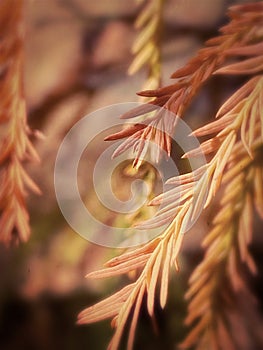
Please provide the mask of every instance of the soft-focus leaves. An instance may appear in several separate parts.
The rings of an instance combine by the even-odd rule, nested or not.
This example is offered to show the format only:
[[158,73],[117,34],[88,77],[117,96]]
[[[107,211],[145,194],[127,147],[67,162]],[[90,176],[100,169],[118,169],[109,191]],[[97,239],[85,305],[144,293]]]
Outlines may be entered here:
[[23,71],[24,65],[23,58],[24,30],[23,1],[9,1],[5,0],[0,3],[0,26],[1,68],[3,71],[0,78],[0,113],[1,129],[5,126],[5,132],[0,139],[1,151],[0,160],[1,172],[0,177],[2,190],[1,188],[0,205],[1,209],[0,216],[0,240],[9,245],[12,243],[26,242],[29,238],[30,232],[29,217],[25,199],[27,194],[26,188],[33,192],[40,194],[40,190],[24,169],[24,163],[27,159],[33,162],[39,162],[39,158],[36,151],[29,138],[31,133],[27,123],[23,86]]

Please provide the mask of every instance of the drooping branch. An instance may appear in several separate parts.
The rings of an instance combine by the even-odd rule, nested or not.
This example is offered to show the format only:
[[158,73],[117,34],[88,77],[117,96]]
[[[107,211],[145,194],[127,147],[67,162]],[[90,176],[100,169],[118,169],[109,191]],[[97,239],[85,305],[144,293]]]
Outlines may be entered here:
[[[140,164],[139,160],[146,152],[148,148],[149,140],[155,142],[160,148],[165,150],[169,157],[171,150],[171,140],[170,136],[176,126],[176,118],[183,118],[186,110],[205,82],[215,74],[260,74],[262,71],[262,60],[263,58],[262,49],[263,2],[241,5],[231,7],[228,13],[230,18],[230,23],[221,28],[219,36],[211,39],[206,42],[206,47],[200,50],[196,57],[192,58],[184,67],[176,71],[171,77],[176,80],[174,84],[154,90],[141,91],[138,95],[154,99],[149,104],[133,109],[121,117],[125,119],[128,119],[140,116],[145,119],[139,130],[135,127],[131,127],[123,133],[118,133],[107,138],[108,140],[127,138],[118,148],[115,153],[116,156],[122,153],[129,148],[133,149],[135,161],[134,165]],[[240,62],[229,65],[225,64],[230,60],[236,60],[240,55],[249,57]],[[154,161],[158,161],[161,155],[156,155]],[[170,111],[167,117],[166,110]]]
[[0,45],[1,49],[0,66],[1,70],[0,83],[0,112],[1,130],[0,145],[1,149],[0,160],[0,177],[1,181],[0,202],[0,240],[4,242],[8,245],[12,242],[27,241],[30,233],[29,218],[26,205],[26,188],[36,193],[40,193],[39,189],[24,169],[24,161],[35,161],[39,162],[39,158],[29,137],[32,133],[27,124],[26,117],[26,109],[23,88],[23,56],[24,34],[23,11],[23,0],[3,0],[0,4]]

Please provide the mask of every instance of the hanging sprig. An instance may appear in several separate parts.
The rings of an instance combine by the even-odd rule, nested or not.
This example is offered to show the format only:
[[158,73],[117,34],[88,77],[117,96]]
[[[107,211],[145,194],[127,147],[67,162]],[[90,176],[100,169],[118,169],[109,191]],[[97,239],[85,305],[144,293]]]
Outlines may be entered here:
[[138,31],[138,34],[133,45],[132,50],[133,55],[135,56],[128,70],[129,75],[134,74],[143,67],[148,68],[148,76],[146,81],[144,84],[144,89],[155,89],[160,87],[161,79],[161,37],[163,13],[163,8],[165,0],[137,0],[139,4],[144,4],[135,22],[135,27]]
[[[149,104],[138,107],[130,111],[121,117],[127,119],[145,115],[145,119],[143,124],[138,123],[116,134],[109,136],[106,140],[111,140],[127,138],[118,148],[115,152],[114,156],[119,155],[129,148],[133,147],[135,162],[135,166],[146,152],[149,144],[149,140],[154,142],[169,155],[171,150],[171,140],[169,135],[172,134],[176,124],[176,118],[184,116],[185,111],[205,82],[214,74],[254,74],[262,72],[262,35],[263,13],[263,2],[240,5],[231,7],[228,13],[231,20],[228,24],[221,28],[219,36],[209,40],[205,43],[207,47],[200,49],[196,57],[192,58],[185,66],[174,73],[171,77],[177,80],[174,84],[154,90],[143,91],[138,94],[141,96],[154,98]],[[241,62],[222,67],[225,62],[229,59],[238,59],[239,55],[251,57]],[[157,109],[157,112],[149,118],[148,113]],[[159,161],[160,155],[157,155],[155,160]],[[169,118],[167,115],[166,110],[169,110]]]
[[[195,156],[201,153],[207,154],[215,153],[210,162],[193,172],[170,179],[169,184],[176,184],[175,188],[155,198],[150,204],[155,205],[164,204],[163,208],[157,216],[142,224],[141,228],[148,229],[168,223],[168,228],[156,239],[145,246],[114,259],[108,263],[106,268],[88,275],[93,278],[104,278],[127,273],[135,269],[142,269],[140,276],[136,282],[129,285],[113,296],[83,311],[80,315],[79,323],[88,323],[115,316],[113,324],[116,329],[110,348],[116,350],[129,315],[134,307],[136,311],[140,306],[143,294],[147,293],[147,303],[149,315],[153,316],[157,281],[161,282],[160,293],[160,303],[163,308],[166,304],[170,266],[174,265],[178,268],[178,255],[182,242],[184,231],[190,220],[194,220],[199,211],[208,206],[219,189],[222,177],[228,178],[231,174],[236,177],[232,169],[224,175],[225,168],[235,163],[235,170],[239,169],[240,165],[234,157],[237,151],[243,148],[244,159],[252,160],[255,156],[256,148],[263,143],[262,120],[262,112],[260,108],[263,79],[262,75],[253,78],[226,101],[217,114],[219,119],[193,132],[197,137],[217,133],[217,135],[202,143],[199,148],[189,152],[185,157]],[[251,269],[255,267],[243,243],[239,248]],[[134,311],[129,344],[130,350],[134,335],[138,314]],[[244,208],[246,214],[250,213],[249,204],[252,198],[245,195],[247,203]],[[220,239],[220,249],[224,248],[228,241]],[[246,126],[250,124],[250,120],[254,118],[253,131]],[[243,231],[241,241],[246,238],[245,243],[249,241],[246,237],[247,233]],[[249,147],[247,141],[249,137],[253,137],[253,142]],[[260,181],[261,172],[257,177],[257,182]],[[233,107],[233,97],[236,103]],[[257,198],[257,203],[263,201]],[[242,176],[240,183],[244,180]]]
[[[191,299],[187,323],[198,322],[184,344],[192,346],[200,335],[200,349],[207,344],[213,346],[222,334],[228,338],[228,344],[232,347],[232,339],[228,337],[224,311],[217,313],[219,300],[226,301],[227,287],[221,295],[215,285],[218,280],[225,285],[229,285],[230,296],[237,286],[242,285],[238,272],[240,264],[245,263],[253,273],[257,270],[247,248],[251,239],[252,211],[253,204],[261,216],[263,200],[262,165],[259,161],[263,143],[262,102],[263,78],[260,66],[253,70],[253,76],[225,102],[216,115],[216,120],[194,131],[194,136],[209,136],[198,148],[190,151],[184,157],[195,157],[201,153],[210,156],[209,162],[195,171],[167,180],[175,187],[150,201],[151,205],[163,205],[157,216],[139,225],[144,229],[168,225],[162,234],[142,247],[135,249],[109,261],[104,269],[90,274],[89,278],[102,278],[125,274],[136,269],[140,272],[138,279],[105,300],[84,310],[79,316],[79,323],[84,324],[98,321],[107,318],[113,318],[112,325],[115,330],[109,349],[114,350],[118,348],[128,317],[131,316],[130,332],[128,340],[128,350],[132,349],[139,312],[143,297],[146,294],[148,313],[153,317],[156,298],[159,298],[161,307],[165,306],[167,300],[169,275],[172,265],[178,270],[178,257],[185,231],[191,221],[196,219],[200,211],[211,204],[223,181],[226,187],[221,204],[221,209],[213,222],[214,227],[205,240],[207,251],[204,262],[191,279],[191,286],[187,297]],[[181,117],[183,112],[204,81],[214,74],[247,74],[250,66],[249,58],[244,65],[223,65],[224,60],[229,56],[233,58],[245,51],[243,47],[248,47],[251,55],[262,57],[253,45],[259,45],[261,36],[260,32],[263,17],[259,10],[263,8],[263,2],[231,8],[232,22],[222,29],[223,35],[209,41],[210,47],[200,51],[198,57],[174,74],[177,78],[183,76],[175,85],[144,94],[156,96],[155,101],[130,112],[124,117],[133,117],[151,111],[156,103],[165,107],[145,125],[138,123],[108,138],[113,139],[129,136],[117,151],[116,156],[133,145],[140,156],[145,150],[145,144],[140,142],[149,140],[152,135],[160,146],[169,152],[168,137],[165,131],[169,130],[168,136],[176,123],[176,118]],[[216,321],[219,333],[209,333],[209,329],[214,327]],[[175,118],[170,118],[170,114],[166,109],[174,111]],[[159,128],[158,122],[161,126],[161,133],[156,133]],[[159,102],[162,97],[168,102]],[[239,47],[239,53],[232,51]],[[254,190],[259,185],[259,192]],[[206,285],[207,278],[211,284]],[[244,186],[244,192],[239,189]],[[211,306],[212,310],[205,312]]]
[[1,183],[0,198],[0,240],[6,244],[24,242],[28,240],[30,232],[29,217],[26,206],[26,187],[30,190],[36,193],[40,193],[39,189],[24,169],[23,161],[35,161],[39,162],[39,158],[29,138],[32,133],[27,125],[26,116],[26,109],[23,91],[23,51],[24,37],[23,14],[23,0],[3,0],[0,4],[0,45],[1,49],[0,58],[0,68],[1,72],[0,81],[0,112],[1,130],[0,143],[1,147],[0,162],[0,179]]
[[127,349],[131,350],[133,345],[138,316],[144,294],[147,293],[147,306],[150,317],[154,315],[154,310],[156,289],[158,278],[161,282],[159,294],[160,302],[161,306],[164,307],[167,299],[169,274],[171,264],[175,264],[176,268],[178,268],[177,256],[179,251],[183,235],[180,235],[180,228],[185,224],[185,217],[187,210],[187,204],[186,202],[176,219],[163,234],[143,247],[127,253],[108,262],[106,268],[88,275],[89,278],[101,278],[124,274],[137,269],[142,270],[136,282],[132,283],[110,297],[99,303],[86,309],[79,314],[79,324],[86,324],[113,317],[112,325],[115,329],[115,333],[109,346],[109,349],[116,350],[119,345],[125,325],[131,312],[132,316]]
[[[256,266],[248,250],[248,246],[252,239],[253,217],[253,207],[259,208],[258,201],[262,204],[263,198],[262,184],[258,189],[259,180],[263,184],[262,163],[262,148],[255,148],[255,156],[252,160],[239,142],[232,152],[231,161],[225,174],[223,180],[225,187],[223,192],[219,211],[213,219],[212,228],[203,241],[203,246],[206,251],[204,258],[193,273],[190,279],[190,286],[185,299],[190,300],[186,325],[195,325],[187,336],[182,345],[183,350],[197,344],[196,349],[209,349],[213,350],[224,349],[234,349],[238,348],[237,336],[231,327],[231,314],[239,312],[236,302],[236,294],[246,288],[241,276],[242,265],[246,264],[250,271],[254,274],[256,273]],[[263,219],[261,206],[258,212]]]

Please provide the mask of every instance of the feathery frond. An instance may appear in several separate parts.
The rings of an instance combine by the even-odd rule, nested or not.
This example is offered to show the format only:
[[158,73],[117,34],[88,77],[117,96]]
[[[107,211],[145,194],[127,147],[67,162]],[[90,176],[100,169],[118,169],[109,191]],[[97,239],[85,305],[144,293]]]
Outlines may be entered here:
[[[242,127],[251,118],[255,118],[254,142],[246,156],[250,159],[250,155],[254,155],[256,145],[262,144],[261,133],[261,126],[262,110],[253,108],[261,96],[261,89],[263,78],[259,76],[252,79],[238,91],[243,97],[237,105],[231,109],[226,106],[232,105],[229,99],[224,106],[226,114],[214,122],[195,131],[195,135],[205,135],[219,131],[216,136],[201,144],[200,148],[189,152],[186,156],[195,156],[198,152],[209,153],[215,153],[210,162],[195,173],[180,176],[169,180],[170,183],[180,184],[180,178],[183,182],[181,190],[176,187],[154,199],[151,204],[157,205],[161,203],[165,205],[157,216],[142,224],[141,228],[150,228],[170,222],[168,227],[161,236],[143,247],[126,254],[108,263],[108,268],[91,274],[90,277],[100,278],[123,274],[136,269],[143,269],[136,283],[131,284],[127,298],[113,307],[112,303],[114,296],[109,298],[104,317],[110,317],[110,308],[114,309],[117,315],[115,323],[116,331],[112,341],[110,349],[117,349],[125,323],[133,307],[137,308],[141,298],[140,290],[147,294],[148,313],[152,316],[154,311],[154,304],[156,285],[159,278],[161,282],[160,293],[160,301],[162,308],[166,304],[170,266],[175,264],[178,269],[177,258],[182,241],[184,230],[190,220],[194,220],[198,212],[204,206],[208,206],[219,188],[225,167],[234,162],[233,155],[245,145],[244,150],[248,148],[241,135],[241,141],[236,140],[244,128],[244,138],[250,133],[250,129]],[[93,312],[101,319],[100,302],[80,314],[80,323],[94,322]],[[253,266],[252,260],[243,246],[242,251],[245,258],[250,261],[250,266]],[[228,242],[220,239],[223,249]],[[137,321],[133,321],[133,331]],[[130,336],[134,339],[134,330]],[[246,213],[251,209],[245,207]],[[215,256],[216,262],[220,254]],[[134,317],[138,318],[136,313]]]
[[144,89],[155,89],[160,86],[161,76],[161,41],[160,41],[162,22],[163,8],[165,0],[139,0],[138,3],[143,3],[143,6],[135,22],[135,27],[139,32],[132,48],[132,52],[135,56],[129,68],[128,73],[131,75],[135,73],[145,65],[148,69],[148,77],[144,85]]
[[26,121],[26,109],[23,91],[23,43],[24,37],[23,14],[23,1],[3,0],[0,4],[0,44],[1,48],[0,63],[1,76],[0,79],[0,101],[1,109],[0,113],[1,129],[1,133],[0,142],[1,146],[0,165],[1,190],[0,191],[0,240],[8,245],[12,242],[27,241],[30,233],[29,218],[26,206],[26,188],[36,193],[40,193],[40,190],[26,172],[22,163],[25,161],[39,161],[38,156],[29,138],[32,133],[29,128]]
[[[171,148],[171,143],[170,136],[176,125],[175,121],[177,117],[183,118],[186,109],[190,104],[203,84],[214,74],[253,74],[262,72],[262,27],[263,19],[262,2],[257,3],[234,6],[231,7],[228,13],[231,20],[228,24],[221,28],[219,36],[209,40],[206,43],[206,47],[200,50],[196,57],[192,58],[184,67],[176,71],[171,77],[177,81],[174,84],[154,90],[148,90],[140,92],[139,95],[141,96],[154,98],[147,107],[135,108],[122,117],[125,118],[131,118],[145,115],[144,125],[140,125],[139,131],[130,127],[124,134],[120,133],[111,136],[107,139],[120,139],[128,137],[115,153],[117,155],[132,147],[135,155],[135,164],[137,164],[139,159],[147,150],[150,140],[156,143],[160,148],[165,150],[169,156]],[[237,59],[240,55],[253,57],[241,62],[223,66],[223,64],[229,60]],[[156,113],[149,118],[147,114],[150,111],[154,111],[156,105],[159,107]],[[170,111],[168,118],[166,110]],[[161,155],[156,155],[158,161]]]
[[[132,349],[136,325],[143,296],[146,295],[148,314],[153,317],[156,297],[159,297],[161,307],[165,306],[167,298],[169,275],[172,265],[178,270],[178,257],[184,234],[190,223],[196,219],[201,211],[210,204],[223,183],[225,187],[220,205],[220,210],[213,220],[213,228],[205,238],[204,245],[207,249],[204,261],[199,265],[190,280],[191,285],[187,297],[190,301],[187,324],[197,323],[184,342],[183,346],[192,346],[200,338],[198,349],[219,349],[221,339],[233,349],[235,342],[228,330],[228,318],[226,310],[229,304],[229,299],[243,283],[239,276],[239,268],[245,263],[254,274],[256,268],[248,249],[252,233],[252,208],[255,207],[261,217],[263,200],[262,169],[263,120],[262,103],[263,80],[262,71],[262,44],[263,2],[232,7],[229,12],[231,22],[221,29],[221,35],[207,42],[207,47],[201,50],[186,66],[174,73],[172,77],[178,79],[175,84],[152,91],[144,91],[141,95],[156,98],[152,102],[129,112],[124,117],[130,118],[153,111],[156,106],[163,107],[144,123],[137,123],[106,139],[111,140],[129,137],[115,152],[114,157],[133,146],[135,153],[135,167],[140,163],[140,158],[147,150],[149,140],[154,141],[170,155],[170,136],[176,126],[176,118],[183,116],[184,112],[204,82],[214,74],[245,74],[250,76],[247,82],[228,98],[216,114],[216,120],[194,131],[195,137],[208,136],[207,140],[201,143],[200,147],[187,152],[184,157],[194,157],[200,154],[210,155],[207,164],[189,173],[174,177],[167,181],[175,187],[153,199],[149,205],[163,205],[157,215],[138,226],[144,229],[149,229],[167,224],[167,228],[157,238],[143,246],[126,253],[108,262],[105,269],[89,274],[90,278],[101,278],[125,274],[135,269],[139,270],[139,276],[137,280],[105,300],[84,310],[79,316],[79,323],[89,323],[113,317],[112,324],[115,330],[109,349],[114,350],[118,348],[128,317],[132,316],[127,349]],[[228,64],[228,58],[236,59],[240,56],[252,56],[240,62]],[[223,284],[225,288],[219,288],[219,284]],[[220,302],[224,302],[225,307],[221,307]],[[155,160],[159,160],[159,154]]]
[[[253,209],[256,205],[256,194],[258,190],[255,186],[255,181],[262,180],[262,148],[255,148],[255,158],[251,159],[244,151],[240,141],[234,149],[226,172],[223,181],[225,186],[220,205],[220,209],[213,219],[212,228],[203,241],[203,246],[206,250],[205,256],[193,273],[190,279],[190,287],[186,295],[187,300],[190,300],[186,321],[187,325],[195,324],[183,343],[181,348],[188,348],[197,343],[196,349],[209,349],[213,350],[224,349],[237,349],[237,336],[231,328],[230,314],[238,311],[235,301],[235,294],[246,287],[240,275],[242,267],[245,263],[252,273],[256,274],[256,267],[247,247],[252,240]],[[262,201],[263,195],[262,190],[260,196]],[[261,157],[261,165],[258,164]]]

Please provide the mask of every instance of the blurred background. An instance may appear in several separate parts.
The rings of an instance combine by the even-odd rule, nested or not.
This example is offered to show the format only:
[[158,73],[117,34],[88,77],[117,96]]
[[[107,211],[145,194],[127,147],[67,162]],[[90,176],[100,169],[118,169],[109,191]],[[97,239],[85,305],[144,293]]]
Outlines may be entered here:
[[[143,70],[133,76],[128,76],[126,72],[132,60],[130,50],[136,34],[133,24],[140,8],[136,1],[110,0],[25,0],[26,39],[25,44],[25,90],[30,127],[41,130],[47,139],[36,141],[36,147],[42,160],[41,166],[28,166],[29,173],[42,189],[43,195],[39,197],[32,195],[27,199],[31,216],[32,234],[28,243],[10,249],[0,246],[0,349],[8,350],[19,349],[37,350],[106,349],[111,333],[109,321],[89,326],[75,326],[76,316],[83,309],[119,288],[123,281],[116,279],[91,281],[84,278],[88,272],[100,268],[105,261],[121,252],[90,243],[71,230],[62,216],[56,202],[53,183],[53,169],[58,148],[67,131],[83,116],[102,107],[116,103],[137,101],[136,91],[140,91],[148,71]],[[216,35],[219,26],[226,22],[225,11],[228,5],[242,1],[212,0],[169,0],[165,7],[162,45],[163,53],[163,85],[170,83],[169,76],[196,53],[206,39]],[[157,326],[153,327],[144,309],[139,326],[135,349],[176,349],[176,344],[184,337],[183,319],[187,310],[183,295],[187,287],[187,280],[192,270],[202,256],[200,242],[207,229],[212,208],[204,213],[190,234],[186,235],[182,255],[182,272],[171,280],[168,305],[164,311],[157,310]],[[205,85],[189,110],[185,120],[193,128],[200,126],[212,117],[225,95],[239,83],[238,79],[229,80],[219,77]],[[260,329],[261,322],[263,286],[262,279],[263,264],[261,258],[263,252],[262,223],[255,217],[255,236],[251,249],[259,268],[259,274],[254,278],[248,277],[252,289],[259,301],[251,311],[250,322]],[[81,187],[88,203],[93,206],[93,194],[89,187],[89,164],[95,161],[99,153],[105,146],[97,142],[92,145],[94,157],[87,159],[87,166],[80,175]],[[128,185],[124,183],[123,192]],[[121,180],[125,182],[124,175]]]

